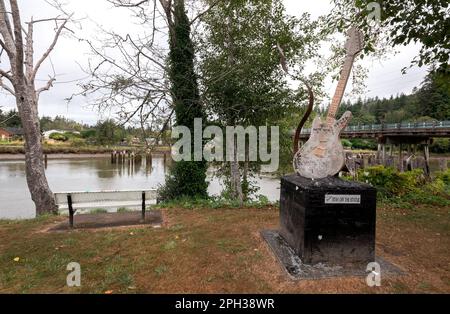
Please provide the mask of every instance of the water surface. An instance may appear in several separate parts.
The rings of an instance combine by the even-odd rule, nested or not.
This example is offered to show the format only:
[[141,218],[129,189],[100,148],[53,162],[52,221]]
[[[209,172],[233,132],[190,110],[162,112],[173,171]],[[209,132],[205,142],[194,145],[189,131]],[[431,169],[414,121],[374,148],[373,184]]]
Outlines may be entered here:
[[[49,159],[46,173],[52,192],[111,190],[135,190],[156,188],[164,182],[167,166],[163,158],[153,158],[151,168],[147,168],[144,163],[136,164],[133,168],[123,165],[111,164],[109,157],[94,157],[90,158],[68,159]],[[29,193],[25,177],[25,165],[23,160],[15,160],[7,161],[0,161],[0,219],[19,219],[35,217],[35,208]],[[279,180],[262,177],[257,177],[257,183],[260,187],[259,193],[267,196],[272,201],[279,200]],[[207,177],[210,182],[208,191],[212,195],[217,195],[222,191],[221,180],[213,176],[214,171],[210,170]]]

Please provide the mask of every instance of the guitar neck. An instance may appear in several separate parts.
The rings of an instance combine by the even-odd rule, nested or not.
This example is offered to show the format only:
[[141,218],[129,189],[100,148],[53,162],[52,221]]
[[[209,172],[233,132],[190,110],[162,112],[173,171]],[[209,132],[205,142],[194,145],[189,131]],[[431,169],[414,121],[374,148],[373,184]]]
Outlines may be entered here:
[[337,87],[327,114],[327,121],[328,125],[332,125],[331,124],[336,115],[339,106],[342,100],[345,90],[351,71],[355,57],[353,56],[347,56],[340,74],[340,78]]

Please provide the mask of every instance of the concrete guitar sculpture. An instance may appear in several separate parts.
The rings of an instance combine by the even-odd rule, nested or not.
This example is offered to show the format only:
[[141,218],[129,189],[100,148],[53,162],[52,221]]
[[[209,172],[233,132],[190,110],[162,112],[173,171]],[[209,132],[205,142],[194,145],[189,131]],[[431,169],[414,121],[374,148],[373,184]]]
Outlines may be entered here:
[[337,174],[342,168],[345,162],[344,150],[339,137],[342,130],[346,127],[352,116],[351,112],[347,111],[343,115],[339,120],[335,121],[335,115],[340,104],[348,81],[355,57],[363,49],[363,37],[360,31],[353,27],[348,31],[348,39],[346,43],[346,58],[341,73],[338,85],[327,115],[326,121],[322,121],[321,117],[316,117],[313,122],[309,139],[296,153],[293,159],[293,165],[296,173],[304,177],[315,179],[323,178]]

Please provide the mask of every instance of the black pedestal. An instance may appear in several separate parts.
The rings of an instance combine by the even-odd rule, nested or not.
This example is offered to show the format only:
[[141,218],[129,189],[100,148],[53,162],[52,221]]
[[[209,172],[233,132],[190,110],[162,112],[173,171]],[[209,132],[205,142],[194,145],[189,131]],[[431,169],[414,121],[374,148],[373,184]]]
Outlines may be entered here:
[[349,263],[366,264],[375,260],[375,233],[376,211],[376,190],[370,185],[347,181],[334,177],[317,180],[306,179],[295,174],[283,177],[281,181],[280,214],[280,234],[305,264],[325,263],[329,265],[344,265]]

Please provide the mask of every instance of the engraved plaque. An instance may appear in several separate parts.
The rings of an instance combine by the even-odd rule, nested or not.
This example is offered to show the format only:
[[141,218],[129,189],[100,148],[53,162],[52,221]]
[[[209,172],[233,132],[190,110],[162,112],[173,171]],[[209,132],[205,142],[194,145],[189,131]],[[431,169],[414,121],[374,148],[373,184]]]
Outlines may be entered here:
[[361,202],[361,195],[356,195],[336,194],[326,194],[325,197],[325,204],[360,204]]

